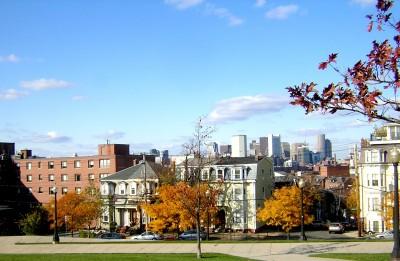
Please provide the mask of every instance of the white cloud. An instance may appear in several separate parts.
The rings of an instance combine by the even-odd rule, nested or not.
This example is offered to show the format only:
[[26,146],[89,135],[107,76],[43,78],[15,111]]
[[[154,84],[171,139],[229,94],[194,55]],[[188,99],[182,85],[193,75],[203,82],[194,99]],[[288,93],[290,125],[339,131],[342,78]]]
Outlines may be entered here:
[[69,142],[72,140],[71,137],[66,136],[57,134],[58,133],[54,131],[50,131],[45,134],[32,134],[32,136],[23,138],[23,140],[28,140],[35,143],[64,143]]
[[208,3],[206,6],[206,12],[208,15],[212,15],[222,19],[226,19],[227,20],[229,25],[232,26],[238,26],[244,23],[243,19],[240,18],[232,14],[228,9],[224,8],[216,7],[215,5],[211,4]]
[[358,5],[363,6],[363,7],[372,5],[376,3],[376,0],[351,0],[351,2]]
[[256,0],[255,6],[257,7],[261,7],[265,5],[266,4],[266,0]]
[[198,5],[202,3],[204,1],[202,0],[164,0],[165,3],[169,5],[171,5],[177,8],[178,9],[182,10],[190,8]]
[[289,100],[286,98],[269,96],[265,95],[257,95],[255,96],[244,96],[223,100],[217,103],[214,108],[207,117],[206,120],[211,123],[223,123],[233,121],[237,121],[244,120],[252,116],[259,114],[264,114],[279,111],[288,106]]
[[0,91],[0,100],[14,100],[27,95],[29,93],[21,91],[20,91],[13,89],[8,89],[4,91]]
[[285,5],[279,6],[266,12],[265,16],[269,19],[283,20],[288,18],[289,16],[298,12],[299,8],[297,5],[292,4],[290,5]]
[[66,81],[62,80],[41,78],[41,79],[29,81],[21,81],[20,86],[27,89],[38,90],[50,89],[63,88],[70,87],[72,84]]
[[84,99],[85,99],[85,97],[80,95],[75,95],[77,96],[73,96],[71,99],[74,101],[80,101]]
[[0,62],[3,62],[18,63],[20,60],[21,59],[14,54],[10,54],[6,56],[0,56]]

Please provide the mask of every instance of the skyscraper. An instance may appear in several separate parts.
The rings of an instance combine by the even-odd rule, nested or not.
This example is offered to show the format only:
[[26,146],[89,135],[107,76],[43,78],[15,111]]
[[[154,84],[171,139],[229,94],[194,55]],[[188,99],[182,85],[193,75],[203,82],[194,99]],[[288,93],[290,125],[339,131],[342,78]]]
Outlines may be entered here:
[[287,142],[281,142],[281,146],[282,156],[284,159],[289,159],[290,157],[290,144]]
[[274,134],[269,134],[267,138],[268,138],[268,154],[266,154],[270,157],[276,156],[277,157],[281,157],[281,146],[280,135],[276,136],[272,135]]
[[230,145],[220,145],[220,154],[223,156],[231,155],[232,153],[232,146]]
[[332,158],[332,144],[330,140],[328,139],[326,139],[325,142],[325,149],[326,157],[328,158]]
[[245,135],[236,135],[232,137],[232,157],[247,157],[247,136]]
[[268,138],[266,137],[261,137],[259,138],[260,154],[264,156],[267,155],[268,142]]
[[326,156],[326,151],[325,138],[325,134],[321,134],[317,136],[316,145],[316,152],[319,153],[320,153],[320,159],[323,160]]

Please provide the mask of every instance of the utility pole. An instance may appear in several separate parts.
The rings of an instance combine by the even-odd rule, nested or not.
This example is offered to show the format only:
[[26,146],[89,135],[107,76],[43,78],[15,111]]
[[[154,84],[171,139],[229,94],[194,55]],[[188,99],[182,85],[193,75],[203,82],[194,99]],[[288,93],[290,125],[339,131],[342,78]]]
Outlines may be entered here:
[[354,149],[354,163],[356,180],[357,204],[357,209],[356,211],[357,219],[358,237],[361,237],[362,235],[361,219],[360,214],[361,214],[360,207],[360,185],[358,167],[358,151],[357,144],[355,144]]
[[[144,173],[144,199],[146,206],[147,204],[147,178],[146,167],[146,163],[145,154],[143,154]],[[147,232],[148,226],[147,222],[148,222],[147,214],[145,211],[145,232]]]

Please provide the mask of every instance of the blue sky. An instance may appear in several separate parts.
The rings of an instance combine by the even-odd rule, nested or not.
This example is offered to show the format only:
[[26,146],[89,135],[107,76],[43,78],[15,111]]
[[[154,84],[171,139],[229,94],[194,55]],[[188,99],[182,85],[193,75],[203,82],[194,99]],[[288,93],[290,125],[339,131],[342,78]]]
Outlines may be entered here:
[[289,98],[285,87],[303,82],[315,81],[321,85],[339,79],[335,72],[319,71],[317,67],[331,52],[339,52],[338,64],[343,68],[351,65],[367,53],[373,39],[386,37],[385,33],[366,33],[367,23],[365,15],[374,12],[374,0],[340,0],[336,1],[294,0],[205,0],[77,1],[5,0],[0,2],[2,13],[0,17],[0,108],[3,113],[0,125],[0,141],[15,142],[17,149],[32,148],[34,154],[45,156],[71,155],[76,152],[83,155],[96,154],[97,144],[106,142],[130,144],[133,152],[147,151],[152,148],[168,149],[173,153],[180,153],[182,145],[192,134],[198,116],[204,116],[216,129],[212,140],[225,144],[230,143],[232,135],[247,134],[249,142],[268,133],[281,134],[281,141],[298,142],[308,141],[312,149],[316,134],[323,133],[333,142],[333,151],[344,157],[350,144],[358,142],[362,137],[367,137],[374,127],[359,116],[339,115],[326,117],[318,113],[306,116],[302,109],[288,104]]

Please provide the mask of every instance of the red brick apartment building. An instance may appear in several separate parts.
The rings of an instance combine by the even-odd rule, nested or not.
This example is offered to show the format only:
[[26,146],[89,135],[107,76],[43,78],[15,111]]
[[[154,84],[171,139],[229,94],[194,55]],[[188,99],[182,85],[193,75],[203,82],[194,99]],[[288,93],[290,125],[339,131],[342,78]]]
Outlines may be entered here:
[[[88,156],[60,157],[48,158],[32,157],[32,150],[22,150],[20,154],[14,158],[20,169],[20,177],[23,184],[30,190],[33,195],[40,203],[45,204],[49,202],[53,197],[52,188],[55,186],[59,195],[61,196],[67,193],[80,193],[88,186],[92,183],[98,188],[100,184],[100,179],[116,172],[132,166],[141,159],[142,155],[135,155],[129,154],[129,145],[125,144],[100,144],[98,147],[98,155]],[[148,155],[145,160],[154,161],[154,155],[150,160]]]

